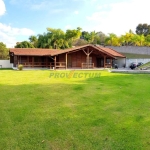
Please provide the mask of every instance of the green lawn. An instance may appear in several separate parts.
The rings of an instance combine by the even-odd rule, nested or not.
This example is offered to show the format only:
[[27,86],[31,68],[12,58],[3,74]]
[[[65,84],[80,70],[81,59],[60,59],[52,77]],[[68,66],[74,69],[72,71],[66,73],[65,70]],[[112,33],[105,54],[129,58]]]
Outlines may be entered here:
[[138,67],[137,69],[143,68],[147,68],[149,71],[150,67],[150,62],[148,62]]
[[[0,70],[0,150],[149,150],[150,148],[150,74],[119,74],[109,73],[105,71],[101,71],[101,76],[93,78],[73,78],[73,71],[70,73],[69,78],[50,78],[50,71],[46,70],[32,71],[24,71]],[[63,73],[59,71],[51,71],[51,73]],[[74,73],[84,73],[82,72],[76,71]]]
[[124,55],[129,59],[129,58],[132,59],[136,59],[141,58],[139,59],[144,58],[142,59],[146,58],[150,58],[150,55],[145,54],[141,54],[127,53],[121,53]]

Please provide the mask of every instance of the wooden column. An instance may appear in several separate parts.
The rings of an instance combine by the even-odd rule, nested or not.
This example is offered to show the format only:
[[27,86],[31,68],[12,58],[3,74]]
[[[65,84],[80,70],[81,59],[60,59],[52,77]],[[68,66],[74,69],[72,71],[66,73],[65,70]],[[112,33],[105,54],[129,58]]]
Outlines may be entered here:
[[106,56],[104,56],[104,67],[105,69],[106,57]]
[[87,61],[88,65],[87,67],[89,70],[89,57],[90,53],[89,52],[89,47],[87,50]]
[[54,58],[54,67],[56,71],[56,55]]
[[48,66],[47,62],[48,60],[46,55],[46,57],[46,69]]
[[32,58],[32,67],[34,67],[34,55]]
[[87,68],[89,68],[89,54],[87,54]]
[[83,48],[83,52],[86,54],[87,58],[86,56],[86,63],[88,69],[89,67],[89,58],[90,54],[94,51],[92,49],[90,53],[89,50],[89,48],[88,48],[86,53]]
[[19,64],[19,56],[17,56],[18,66]]
[[29,65],[29,56],[27,56],[27,65]]
[[66,54],[66,70],[67,68],[67,52]]
[[112,57],[111,59],[111,69],[112,67]]

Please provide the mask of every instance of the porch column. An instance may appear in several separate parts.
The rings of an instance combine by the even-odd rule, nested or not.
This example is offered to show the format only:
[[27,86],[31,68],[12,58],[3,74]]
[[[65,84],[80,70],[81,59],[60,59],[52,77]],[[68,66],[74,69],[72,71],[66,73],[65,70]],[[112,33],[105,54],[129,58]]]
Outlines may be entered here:
[[18,66],[19,64],[19,56],[17,56]]
[[56,55],[54,58],[54,67],[56,71]]
[[86,55],[87,56],[86,59],[86,63],[85,63],[87,68],[89,68],[90,64],[88,63],[90,63],[89,58],[90,54],[94,51],[92,49],[89,53],[89,48],[88,48],[86,53],[83,48],[83,51]]
[[34,57],[32,57],[32,67],[34,67]]
[[27,56],[27,64],[24,65],[29,65],[29,56]]
[[104,56],[104,67],[105,69],[106,57],[106,56]]
[[87,58],[88,68],[89,70],[89,57],[90,53],[89,52],[89,47],[87,50]]
[[66,70],[67,68],[67,52],[66,54]]
[[48,66],[48,60],[46,55],[46,69]]
[[111,67],[112,69],[112,57],[110,61],[111,61],[110,64],[111,62]]

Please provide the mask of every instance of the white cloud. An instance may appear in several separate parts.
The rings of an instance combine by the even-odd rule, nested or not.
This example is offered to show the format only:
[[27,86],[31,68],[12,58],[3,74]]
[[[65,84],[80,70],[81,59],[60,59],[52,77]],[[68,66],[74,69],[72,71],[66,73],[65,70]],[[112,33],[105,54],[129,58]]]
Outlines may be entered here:
[[9,25],[7,25],[0,23],[0,41],[6,44],[8,48],[9,47],[13,47],[16,43],[17,41],[18,43],[17,38],[17,36],[29,36],[34,34],[34,33],[31,29],[23,28],[16,28],[12,27]]
[[74,11],[74,14],[78,15],[79,13],[79,11]]
[[5,5],[3,0],[0,0],[0,16],[4,15],[6,11]]
[[67,29],[71,29],[72,28],[71,25],[66,25],[65,27],[66,31]]
[[16,45],[16,41],[15,37],[10,36],[5,33],[0,31],[0,42],[4,42],[2,43],[6,44],[7,47],[10,48],[14,47],[15,43]]
[[39,10],[43,9],[48,6],[48,2],[46,1],[44,1],[39,3],[33,4],[32,3],[31,8],[35,10]]
[[[94,13],[90,16],[85,17],[91,22],[92,20],[93,25],[94,26],[90,29],[98,31],[100,30],[105,33],[111,33],[111,32],[115,33],[119,35],[129,31],[129,29],[132,29],[134,32],[136,27],[139,23],[146,23],[150,24],[149,17],[150,12],[149,5],[149,0],[143,0],[141,3],[141,0],[128,0],[128,1],[116,3],[108,5],[100,6],[99,8],[100,10]],[[87,27],[87,29],[89,28],[91,27]]]

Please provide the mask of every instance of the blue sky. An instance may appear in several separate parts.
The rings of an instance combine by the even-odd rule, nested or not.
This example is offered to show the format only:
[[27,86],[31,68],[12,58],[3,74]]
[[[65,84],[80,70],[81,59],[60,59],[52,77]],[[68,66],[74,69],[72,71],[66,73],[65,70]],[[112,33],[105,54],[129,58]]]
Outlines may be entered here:
[[150,2],[149,0],[89,0],[0,0],[0,42],[4,42],[8,47],[12,47],[16,44],[14,43],[25,40],[29,40],[28,39],[30,35],[34,35],[41,34],[45,32],[47,27],[55,28],[59,28],[65,31],[67,29],[74,29],[80,27],[85,31],[101,31],[106,34],[110,33],[114,33],[118,35],[124,34],[130,30],[131,28],[134,32],[136,27],[139,23],[146,23],[150,24],[149,16],[150,12],[149,6]]

